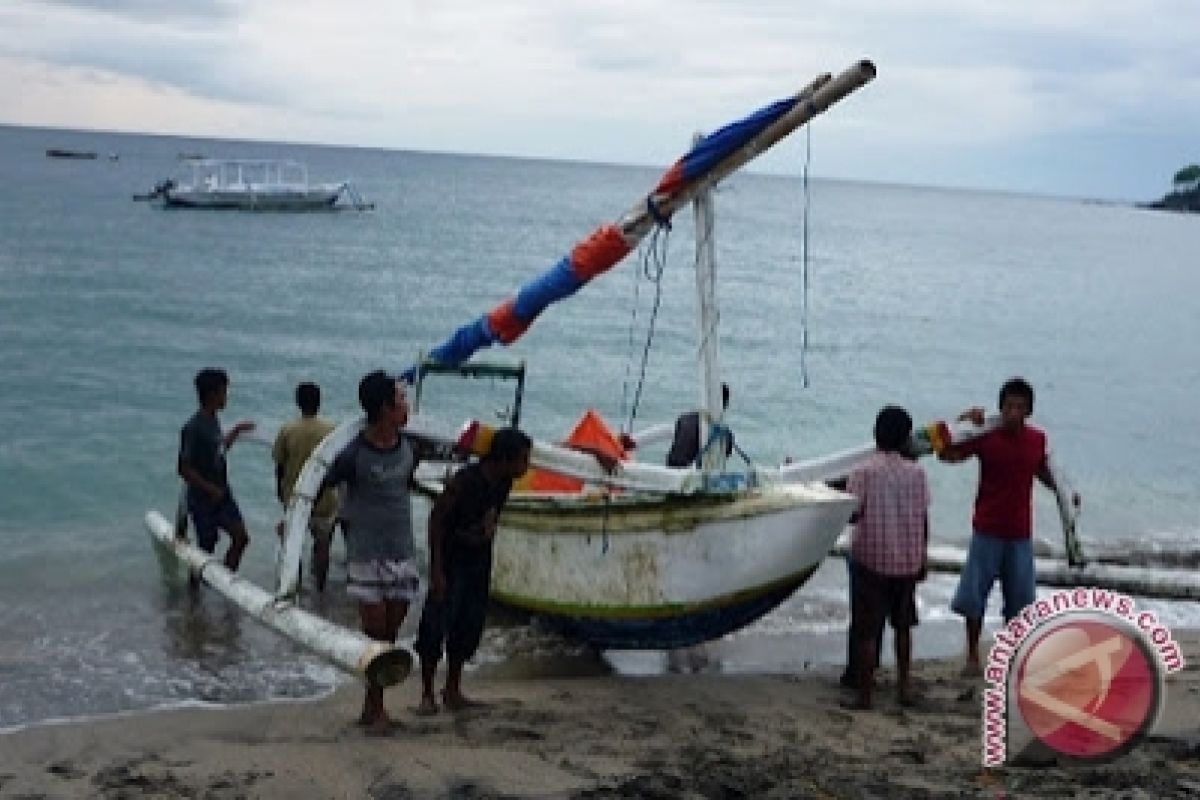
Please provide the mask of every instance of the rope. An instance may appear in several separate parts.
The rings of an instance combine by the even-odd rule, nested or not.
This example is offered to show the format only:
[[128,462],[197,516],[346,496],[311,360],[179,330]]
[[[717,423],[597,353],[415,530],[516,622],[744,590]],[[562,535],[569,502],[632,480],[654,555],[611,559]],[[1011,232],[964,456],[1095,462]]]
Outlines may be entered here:
[[[640,275],[637,269],[630,272],[632,282],[633,294],[627,340],[627,349],[623,379],[619,413],[621,419],[625,418],[629,405],[629,396],[631,389],[631,376],[636,348],[635,335],[640,303],[640,290],[641,284]],[[632,433],[632,428],[629,428],[625,433]]]
[[802,177],[803,208],[802,215],[802,286],[801,290],[802,318],[800,357],[800,368],[802,388],[807,389],[810,385],[808,367],[810,320],[809,298],[810,274],[809,222],[810,208],[810,185],[809,181],[812,149],[811,144],[812,123],[806,126],[806,144]]
[[723,445],[728,441],[730,449],[740,457],[748,467],[754,467],[754,461],[736,442],[729,427],[721,423],[710,423],[708,440],[698,454],[696,461],[697,465],[701,464],[704,457],[713,446],[719,442]]
[[640,361],[639,373],[628,417],[628,430],[632,432],[644,387],[649,355],[655,331],[656,320],[660,309],[662,296],[662,279],[665,271],[669,242],[670,227],[659,226],[655,228],[641,254],[640,271],[643,277],[654,284],[654,297]]

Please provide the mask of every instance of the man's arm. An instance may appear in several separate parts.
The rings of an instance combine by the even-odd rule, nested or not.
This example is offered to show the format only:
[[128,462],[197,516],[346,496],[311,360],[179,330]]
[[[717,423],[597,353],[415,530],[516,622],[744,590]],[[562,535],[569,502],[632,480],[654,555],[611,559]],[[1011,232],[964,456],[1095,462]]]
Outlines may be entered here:
[[357,440],[353,440],[335,457],[326,473],[316,494],[319,498],[324,492],[344,483],[353,483],[355,479],[355,448]]
[[239,436],[243,433],[254,430],[256,424],[252,421],[244,420],[235,424],[223,438],[223,445],[226,450],[230,449]]
[[435,501],[431,510],[427,528],[427,540],[429,559],[430,596],[439,602],[445,598],[446,586],[444,558],[444,547],[448,517],[457,500],[458,493],[457,482],[451,478]]
[[923,516],[923,546],[921,564],[916,580],[919,582],[926,580],[928,573],[928,556],[929,524],[928,513],[927,510]]
[[669,441],[672,437],[674,432],[674,423],[660,423],[630,434],[624,433],[620,434],[619,440],[623,448],[630,450],[656,443]]
[[1045,459],[1044,458],[1036,473],[1036,477],[1044,486],[1052,491],[1057,492],[1058,488],[1054,477]]
[[[952,444],[945,447],[937,456],[940,461],[947,463],[961,463],[975,454],[970,442],[961,444]],[[977,427],[982,427],[986,421],[986,411],[981,407],[973,407],[966,410],[957,417],[958,422],[969,420]]]
[[[1050,469],[1048,461],[1045,458],[1037,471],[1036,476],[1043,485],[1057,495],[1060,491],[1060,488],[1052,470]],[[1070,501],[1075,507],[1079,507],[1081,502],[1078,492],[1071,492]],[[1066,491],[1070,491],[1069,482]]]
[[284,470],[284,465],[287,460],[287,445],[285,433],[288,427],[284,426],[278,433],[272,448],[272,457],[275,464],[275,481],[277,497],[281,503],[285,502],[285,497],[283,484]]

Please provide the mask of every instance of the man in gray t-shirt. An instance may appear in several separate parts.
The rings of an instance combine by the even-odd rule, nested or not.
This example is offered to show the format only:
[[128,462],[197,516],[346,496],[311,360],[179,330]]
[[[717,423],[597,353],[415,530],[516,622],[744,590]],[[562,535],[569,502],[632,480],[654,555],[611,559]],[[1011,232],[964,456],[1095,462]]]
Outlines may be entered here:
[[342,523],[347,533],[347,560],[352,563],[376,561],[401,561],[413,559],[415,551],[412,527],[409,485],[416,463],[414,448],[404,434],[398,436],[393,447],[383,450],[370,441],[364,431],[347,445],[335,459],[325,481],[346,486],[346,496],[341,511]]
[[[347,593],[358,601],[363,633],[379,642],[393,643],[411,602],[419,595],[420,579],[415,562],[409,490],[418,457],[414,443],[402,430],[409,417],[404,385],[381,370],[367,374],[359,384],[359,400],[368,420],[362,432],[336,457],[322,484],[322,490],[343,484],[346,488],[341,512],[347,550]],[[386,734],[392,725],[383,704],[383,688],[368,681],[360,722],[373,733]]]

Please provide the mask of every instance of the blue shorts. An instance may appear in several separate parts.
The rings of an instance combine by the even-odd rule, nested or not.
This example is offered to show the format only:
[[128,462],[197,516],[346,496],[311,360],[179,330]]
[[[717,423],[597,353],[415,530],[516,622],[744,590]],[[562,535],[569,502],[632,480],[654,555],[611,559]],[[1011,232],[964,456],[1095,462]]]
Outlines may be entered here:
[[206,496],[195,495],[188,493],[187,506],[195,528],[197,547],[210,554],[214,551],[218,537],[218,529],[229,531],[244,524],[239,508],[231,493],[227,490],[220,500],[215,503]]
[[984,617],[991,589],[996,579],[1000,580],[1004,599],[1003,614],[1006,622],[1017,616],[1021,610],[1035,600],[1035,573],[1031,538],[1017,540],[996,537],[976,531],[972,536],[967,556],[951,606],[954,612],[971,619],[980,619]]

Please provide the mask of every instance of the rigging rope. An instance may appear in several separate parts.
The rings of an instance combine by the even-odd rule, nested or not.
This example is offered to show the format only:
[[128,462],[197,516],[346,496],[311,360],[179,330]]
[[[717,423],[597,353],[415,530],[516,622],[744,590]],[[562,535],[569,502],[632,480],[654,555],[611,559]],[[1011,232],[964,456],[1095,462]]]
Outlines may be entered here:
[[[630,270],[633,290],[633,297],[628,331],[626,355],[619,412],[619,417],[624,420],[629,406],[629,399],[631,376],[635,350],[635,337],[640,301],[640,270]],[[625,433],[632,433],[632,429],[628,429]]]
[[[655,228],[645,246],[641,249],[640,272],[643,277],[654,284],[654,296],[641,356],[638,379],[634,391],[628,419],[628,431],[632,432],[644,386],[649,355],[655,331],[655,326],[662,299],[662,279],[665,271],[669,242],[670,226],[660,225]],[[630,338],[632,342],[632,322]]]
[[800,357],[800,368],[802,388],[809,388],[808,360],[810,321],[809,294],[810,278],[809,218],[810,208],[810,186],[809,182],[812,148],[812,124],[805,126],[806,142],[802,178],[803,207],[802,218],[802,285],[801,289],[802,317]]

